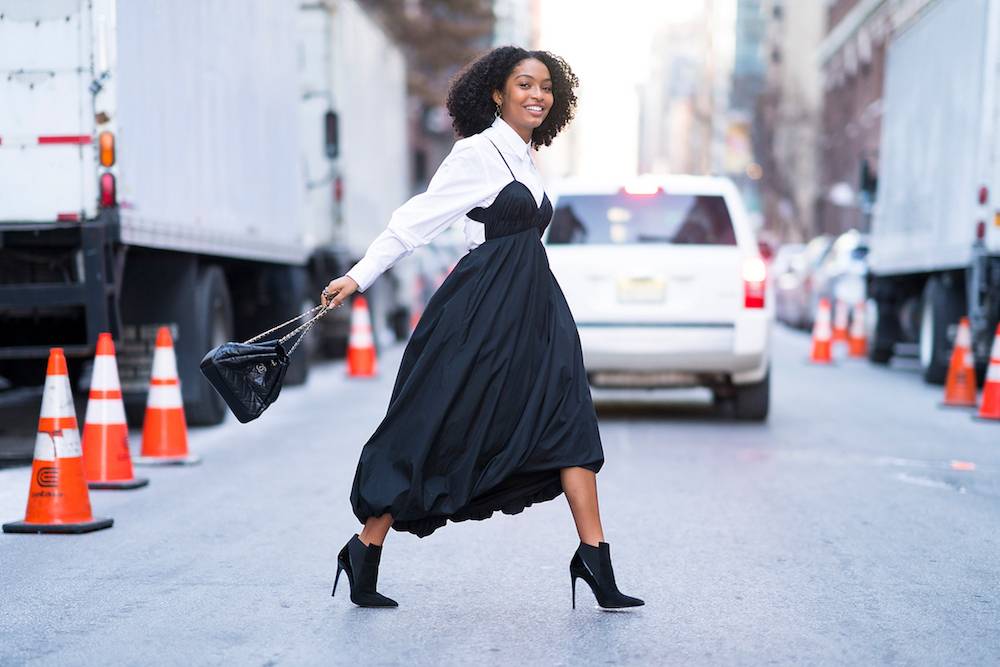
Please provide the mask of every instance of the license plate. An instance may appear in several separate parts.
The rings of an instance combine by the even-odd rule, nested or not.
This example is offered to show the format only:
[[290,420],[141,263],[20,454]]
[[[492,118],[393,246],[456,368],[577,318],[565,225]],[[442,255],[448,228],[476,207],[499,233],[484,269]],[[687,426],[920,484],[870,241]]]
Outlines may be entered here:
[[620,278],[617,282],[617,297],[619,302],[628,303],[653,303],[665,301],[665,282],[662,278],[650,277],[640,278]]

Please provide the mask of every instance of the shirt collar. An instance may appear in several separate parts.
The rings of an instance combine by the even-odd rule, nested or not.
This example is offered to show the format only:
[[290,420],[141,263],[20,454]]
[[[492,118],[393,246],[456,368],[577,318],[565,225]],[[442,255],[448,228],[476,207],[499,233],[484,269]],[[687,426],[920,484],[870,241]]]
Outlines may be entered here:
[[501,140],[504,147],[521,159],[529,159],[530,142],[525,142],[515,130],[502,118],[498,116],[495,119],[491,127]]

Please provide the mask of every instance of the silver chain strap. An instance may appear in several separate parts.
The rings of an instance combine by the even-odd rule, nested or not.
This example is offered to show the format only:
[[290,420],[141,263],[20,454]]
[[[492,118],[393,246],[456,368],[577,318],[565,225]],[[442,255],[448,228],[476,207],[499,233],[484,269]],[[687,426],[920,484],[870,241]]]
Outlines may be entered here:
[[314,324],[330,310],[330,305],[318,305],[313,308],[248,340],[243,343],[248,344],[258,341],[269,334],[278,330],[296,321],[317,311],[321,311],[309,320],[279,339],[282,344],[302,330],[302,333],[287,354],[291,355]]

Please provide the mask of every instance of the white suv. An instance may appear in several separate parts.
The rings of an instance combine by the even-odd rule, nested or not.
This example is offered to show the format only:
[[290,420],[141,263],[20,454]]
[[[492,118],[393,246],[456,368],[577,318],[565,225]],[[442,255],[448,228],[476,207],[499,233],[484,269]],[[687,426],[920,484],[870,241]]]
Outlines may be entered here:
[[737,418],[766,420],[769,401],[769,353],[773,302],[763,263],[743,202],[733,182],[729,178],[690,176],[647,177],[630,184],[564,181],[553,188],[555,213],[543,237],[552,272],[560,284],[577,323],[590,382],[593,386],[638,387],[706,386],[712,390],[717,402],[731,401]]

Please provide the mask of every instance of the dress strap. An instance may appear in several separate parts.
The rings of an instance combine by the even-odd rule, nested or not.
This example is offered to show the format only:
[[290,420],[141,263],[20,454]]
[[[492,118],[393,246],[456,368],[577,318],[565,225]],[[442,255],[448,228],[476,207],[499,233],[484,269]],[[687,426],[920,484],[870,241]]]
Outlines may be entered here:
[[507,167],[515,181],[517,180],[516,177],[503,156],[500,150],[492,140],[487,137],[491,144],[493,144],[500,156],[504,163]]

